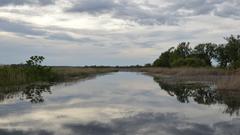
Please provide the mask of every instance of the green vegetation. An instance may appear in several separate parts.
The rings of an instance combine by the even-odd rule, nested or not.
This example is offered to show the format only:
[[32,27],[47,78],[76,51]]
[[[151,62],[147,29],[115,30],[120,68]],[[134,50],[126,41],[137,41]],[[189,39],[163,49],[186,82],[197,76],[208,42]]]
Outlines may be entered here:
[[154,67],[146,67],[144,68],[127,68],[123,71],[142,72],[151,76],[161,78],[166,81],[169,82],[173,82],[182,83],[189,82],[205,84],[214,84],[218,90],[226,91],[233,90],[240,91],[240,77],[239,79],[240,73],[240,69],[234,69],[228,70],[221,68],[213,68],[203,67],[199,68],[193,67],[176,67],[172,68]]
[[45,58],[42,56],[33,56],[23,64],[12,65],[4,66],[0,67],[0,86],[20,85],[25,84],[40,82],[49,82],[47,83],[54,82],[58,82],[63,81],[74,80],[84,78],[90,76],[96,75],[96,74],[112,72],[118,70],[111,68],[70,68],[72,67],[61,68],[45,66],[41,65]]
[[119,69],[108,67],[56,67],[52,70],[56,73],[57,77],[57,80],[60,81],[71,81],[80,79],[90,77],[95,76],[99,74],[103,74],[113,72],[117,72],[118,70]]
[[53,72],[51,67],[46,66],[42,66],[41,64],[45,58],[42,56],[33,56],[28,60],[27,60],[25,65],[24,70],[27,76],[30,80],[35,81],[54,81],[56,78],[57,77],[55,73]]
[[52,68],[46,66],[42,66],[41,64],[45,58],[42,56],[33,56],[28,60],[27,60],[25,64],[13,65],[6,66],[0,67],[0,86],[10,85],[19,84],[24,84],[34,82],[41,82],[45,81],[49,82],[55,79],[56,76],[54,72],[52,72]]
[[159,58],[154,61],[152,65],[156,67],[211,67],[213,66],[212,61],[216,61],[217,62],[219,67],[224,68],[233,68],[235,69],[240,67],[240,36],[234,37],[235,36],[232,36],[225,38],[227,42],[228,43],[219,45],[212,43],[208,43],[200,44],[194,47],[194,49],[190,48],[190,43],[185,42],[181,43],[175,48],[173,47],[168,50],[167,51],[162,53]]

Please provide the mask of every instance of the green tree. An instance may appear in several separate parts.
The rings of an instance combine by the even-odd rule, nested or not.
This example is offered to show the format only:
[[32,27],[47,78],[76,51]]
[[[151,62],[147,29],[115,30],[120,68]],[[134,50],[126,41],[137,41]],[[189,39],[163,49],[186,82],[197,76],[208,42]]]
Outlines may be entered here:
[[29,60],[26,61],[26,67],[27,65],[26,71],[27,75],[28,75],[30,80],[43,81],[48,81],[52,79],[53,79],[54,75],[52,71],[52,68],[51,67],[43,66],[41,65],[43,61],[45,58],[42,56],[31,56]]
[[207,66],[207,65],[203,59],[195,58],[187,58],[183,59],[185,58],[182,58],[178,59],[174,61],[173,61],[171,66],[174,67],[203,67]]
[[176,57],[180,58],[184,58],[188,57],[191,53],[192,48],[191,50],[190,45],[190,43],[188,42],[183,42],[181,43],[180,43],[174,51],[175,52],[173,52]]
[[45,58],[42,56],[31,56],[29,60],[26,61],[26,65],[29,66],[36,67],[41,66],[41,64]]
[[240,67],[240,35],[239,35],[236,37],[235,38],[232,34],[230,37],[225,38],[228,42],[225,47],[226,53],[228,55],[230,62],[230,66],[234,68],[236,68]]
[[163,52],[158,59],[154,61],[153,66],[166,67],[170,67],[170,52],[168,51],[164,52]]
[[143,66],[147,67],[149,67],[153,66],[149,63],[148,63]]
[[207,43],[203,44],[200,44],[198,45],[194,48],[192,56],[200,59],[204,60],[205,62],[208,66],[212,66],[212,59],[214,59],[216,54],[215,55],[215,51],[217,47],[217,45],[212,43]]
[[223,68],[225,68],[229,65],[230,61],[229,55],[228,55],[224,44],[222,44],[218,46],[215,51],[216,56],[215,57],[217,61],[218,62],[220,67]]

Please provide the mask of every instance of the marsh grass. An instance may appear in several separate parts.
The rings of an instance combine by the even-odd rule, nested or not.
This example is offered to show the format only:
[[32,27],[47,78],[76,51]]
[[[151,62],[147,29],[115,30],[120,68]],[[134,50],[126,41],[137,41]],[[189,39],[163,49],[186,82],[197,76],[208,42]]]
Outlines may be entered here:
[[240,91],[240,76],[238,75],[233,75],[229,76],[219,80],[217,83],[217,89],[222,90],[236,90]]
[[71,81],[92,76],[99,75],[97,74],[102,74],[112,72],[114,72],[119,71],[117,69],[113,68],[90,68],[74,67],[67,67],[63,68],[59,67],[54,67],[56,68],[53,68],[54,73],[56,73],[57,79],[55,80],[62,81]]
[[23,68],[10,67],[10,66],[8,67],[0,67],[0,86],[7,85],[20,84],[27,83],[29,80],[26,73]]
[[69,67],[63,68],[53,67],[55,68],[46,67],[44,68],[42,67],[38,69],[35,69],[23,66],[3,66],[1,67],[0,68],[0,86],[20,85],[25,84],[40,82],[51,82],[70,81],[75,80],[92,76],[99,74],[117,71],[116,69],[110,68],[75,68]]
[[176,68],[162,68],[153,67],[149,68],[131,68],[127,70],[132,71],[137,71],[144,72],[155,75],[162,75],[179,76],[194,76],[211,75],[216,75],[214,76],[221,75],[228,75],[233,73],[236,72],[232,70],[228,70],[217,68],[192,68],[188,67]]
[[153,67],[143,68],[94,68],[72,67],[52,67],[51,70],[44,70],[44,72],[37,72],[30,70],[26,70],[26,67],[19,66],[15,67],[9,66],[0,66],[0,86],[15,85],[27,84],[34,82],[56,82],[71,81],[85,78],[97,75],[111,72],[122,71],[144,72],[146,74],[156,77],[162,78],[167,81],[176,82],[203,82],[212,83],[216,84],[217,88],[223,90],[223,89],[227,90],[231,89],[240,90],[240,69],[234,70],[230,70],[214,68],[157,68]]
[[164,81],[172,83],[174,82],[181,83],[192,82],[212,84],[216,85],[217,89],[222,90],[236,90],[240,91],[240,69],[232,70],[216,68],[166,68],[156,68],[150,67],[152,68],[138,68],[126,69],[124,70],[133,71],[143,72],[145,73],[152,76],[162,78]]

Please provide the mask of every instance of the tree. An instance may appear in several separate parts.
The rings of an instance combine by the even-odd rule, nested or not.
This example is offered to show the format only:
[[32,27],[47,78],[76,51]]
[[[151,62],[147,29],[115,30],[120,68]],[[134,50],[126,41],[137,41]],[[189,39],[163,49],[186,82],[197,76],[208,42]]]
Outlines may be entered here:
[[143,66],[147,67],[149,67],[153,66],[149,63],[148,63]]
[[229,64],[230,60],[229,55],[228,56],[227,52],[225,48],[225,45],[222,44],[218,46],[215,51],[216,55],[215,57],[217,61],[218,62],[220,67],[222,68],[226,68]]
[[154,61],[153,66],[166,67],[170,67],[170,53],[171,52],[167,51],[163,53],[162,53],[158,59]]
[[26,61],[26,65],[28,66],[32,66],[36,67],[41,66],[41,64],[45,58],[42,56],[31,56],[29,60]]
[[194,48],[192,56],[200,59],[204,60],[205,62],[208,66],[212,66],[212,61],[211,63],[212,59],[216,58],[215,57],[215,51],[217,47],[217,45],[212,43],[206,43],[204,44],[200,44],[198,45]]
[[184,58],[188,57],[191,53],[191,49],[192,50],[189,45],[191,44],[188,42],[183,42],[181,43],[180,43],[174,51],[173,53],[179,58]]
[[186,59],[181,58],[179,59],[178,59],[172,62],[172,67],[203,67],[207,66],[207,65],[203,59],[195,58],[184,58]]
[[[235,69],[240,67],[240,35],[239,35],[235,37],[232,35],[229,37],[225,38],[227,41],[227,43],[218,45],[211,43],[206,43],[197,45],[194,49],[191,49],[190,44],[189,42],[183,42],[179,44],[176,48],[171,48],[167,51],[162,53],[158,59],[154,61],[153,65],[156,66],[164,67],[179,66],[212,66],[212,60],[216,60],[217,61],[219,66],[223,68],[235,68]],[[199,62],[199,64],[196,63]]]
[[236,37],[235,38],[232,34],[230,37],[225,38],[228,42],[225,47],[226,53],[228,55],[230,62],[230,66],[234,68],[240,67],[240,35],[239,35]]
[[26,72],[29,77],[30,80],[37,80],[35,81],[42,80],[40,81],[51,80],[54,76],[54,75],[52,71],[52,68],[51,67],[43,66],[41,65],[43,61],[45,58],[42,56],[31,56],[29,60],[26,61]]

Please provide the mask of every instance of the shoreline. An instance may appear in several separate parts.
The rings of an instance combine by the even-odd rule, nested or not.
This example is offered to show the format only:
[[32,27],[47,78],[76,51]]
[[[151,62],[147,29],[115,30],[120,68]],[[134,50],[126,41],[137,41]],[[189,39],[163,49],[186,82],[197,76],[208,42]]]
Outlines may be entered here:
[[[194,82],[199,83],[207,83],[214,84],[216,85],[218,89],[240,90],[240,69],[233,70],[229,70],[216,68],[170,68],[148,67],[139,67],[135,68],[129,67],[117,67],[119,68],[113,67],[104,68],[92,67],[85,68],[83,67],[54,67],[53,70],[56,75],[57,78],[51,82],[47,82],[50,83],[69,82],[83,79],[96,76],[99,75],[114,72],[136,72],[143,73],[150,76],[157,78],[159,78],[169,83],[177,82],[178,83]],[[20,85],[17,81],[16,84],[6,85],[2,85],[1,87],[17,85]],[[31,83],[39,83],[37,82],[28,82]],[[24,85],[25,83],[21,84]]]

